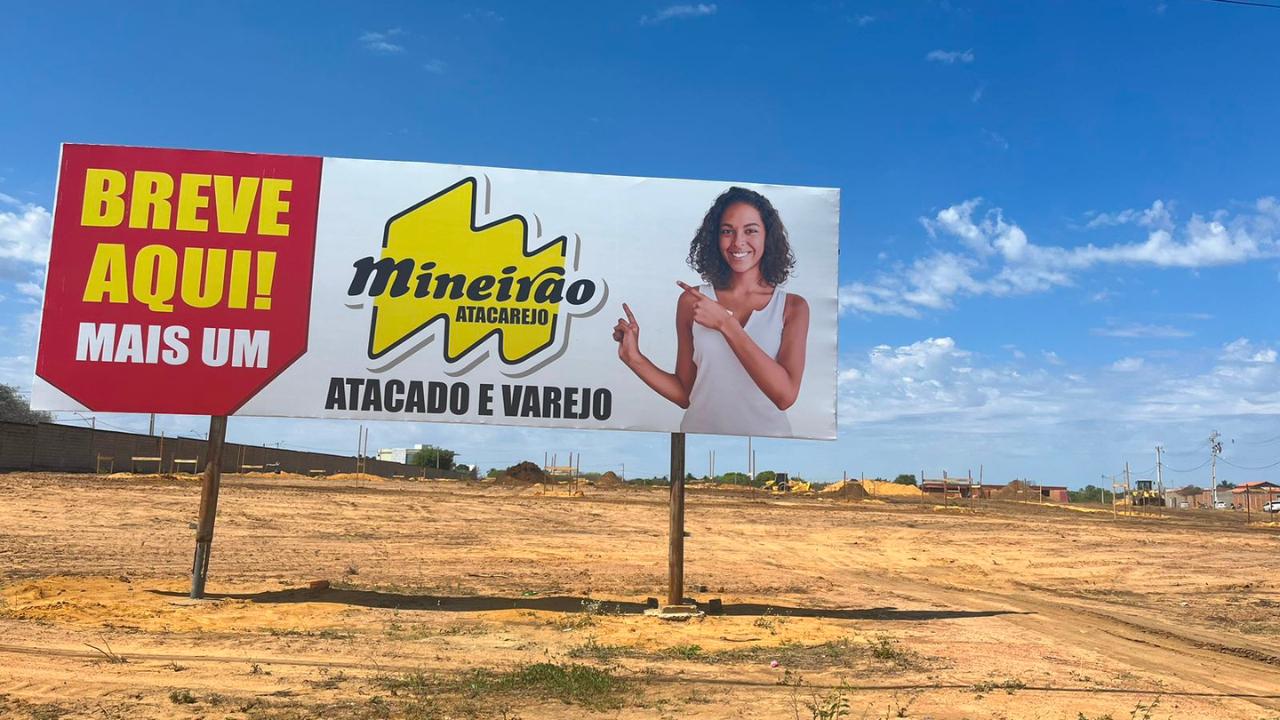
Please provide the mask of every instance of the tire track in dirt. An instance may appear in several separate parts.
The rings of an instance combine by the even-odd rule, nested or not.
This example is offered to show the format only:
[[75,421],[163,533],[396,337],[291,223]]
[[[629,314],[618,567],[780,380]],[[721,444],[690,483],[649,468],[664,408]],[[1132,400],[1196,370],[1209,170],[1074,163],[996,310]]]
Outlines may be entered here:
[[1259,650],[1230,646],[1204,638],[1201,633],[1170,625],[1104,604],[1099,607],[1025,591],[993,591],[897,575],[883,577],[881,582],[922,603],[960,606],[968,609],[1011,610],[1029,614],[1003,614],[999,621],[1011,623],[1069,647],[1083,648],[1140,670],[1157,669],[1164,673],[1176,668],[1175,676],[1183,683],[1209,688],[1222,697],[1243,700],[1269,710],[1280,710],[1279,658]]

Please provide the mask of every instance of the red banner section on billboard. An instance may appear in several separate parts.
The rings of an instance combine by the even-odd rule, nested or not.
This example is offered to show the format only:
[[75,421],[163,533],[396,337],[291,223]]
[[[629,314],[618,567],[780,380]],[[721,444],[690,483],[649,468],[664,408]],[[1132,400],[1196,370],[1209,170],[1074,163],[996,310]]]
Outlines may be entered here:
[[63,148],[36,375],[94,411],[225,415],[232,413],[306,352],[309,321],[322,158],[78,145]]

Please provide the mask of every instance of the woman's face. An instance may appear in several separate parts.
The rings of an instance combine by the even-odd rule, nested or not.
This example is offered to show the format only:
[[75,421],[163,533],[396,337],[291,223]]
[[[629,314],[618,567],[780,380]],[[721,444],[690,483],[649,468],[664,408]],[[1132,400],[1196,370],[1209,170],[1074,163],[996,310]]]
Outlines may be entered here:
[[740,273],[750,270],[758,265],[763,257],[766,239],[764,223],[758,210],[750,204],[741,202],[730,205],[723,213],[719,230],[719,247],[723,257],[733,272]]

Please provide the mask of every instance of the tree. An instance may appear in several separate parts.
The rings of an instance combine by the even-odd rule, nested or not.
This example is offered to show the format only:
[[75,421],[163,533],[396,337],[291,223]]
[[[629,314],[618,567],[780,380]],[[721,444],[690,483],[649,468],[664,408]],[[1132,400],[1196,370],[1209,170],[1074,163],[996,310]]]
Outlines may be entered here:
[[453,470],[455,465],[454,461],[456,452],[432,445],[428,445],[416,451],[411,458],[410,463],[421,467],[445,470]]
[[1236,484],[1225,480],[1219,482],[1217,487],[1220,489],[1232,489],[1236,487]]
[[0,421],[25,423],[52,422],[53,418],[52,414],[45,411],[35,411],[31,409],[28,401],[24,398],[16,387],[5,384],[0,384]]
[[1069,490],[1068,495],[1069,501],[1074,503],[1087,502],[1093,502],[1102,503],[1106,501],[1105,492],[1102,488],[1089,484],[1080,490]]
[[892,482],[896,484],[913,486],[917,485],[917,480],[915,474],[899,474]]
[[766,470],[756,473],[756,478],[758,485],[762,486],[772,481],[776,480],[776,473],[771,470]]

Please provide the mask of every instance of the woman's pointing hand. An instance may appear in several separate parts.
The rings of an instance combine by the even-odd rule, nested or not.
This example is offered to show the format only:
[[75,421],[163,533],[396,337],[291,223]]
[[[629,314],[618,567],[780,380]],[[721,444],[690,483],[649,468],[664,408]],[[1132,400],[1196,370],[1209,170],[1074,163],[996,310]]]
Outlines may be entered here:
[[716,331],[723,331],[729,322],[735,322],[733,312],[719,303],[706,296],[699,290],[681,281],[677,281],[677,285],[681,287],[687,295],[693,298],[693,320],[700,325]]
[[623,308],[626,318],[619,318],[613,330],[613,339],[619,343],[618,353],[621,360],[628,365],[640,357],[639,344],[639,335],[640,329],[637,320],[627,304],[623,302]]

